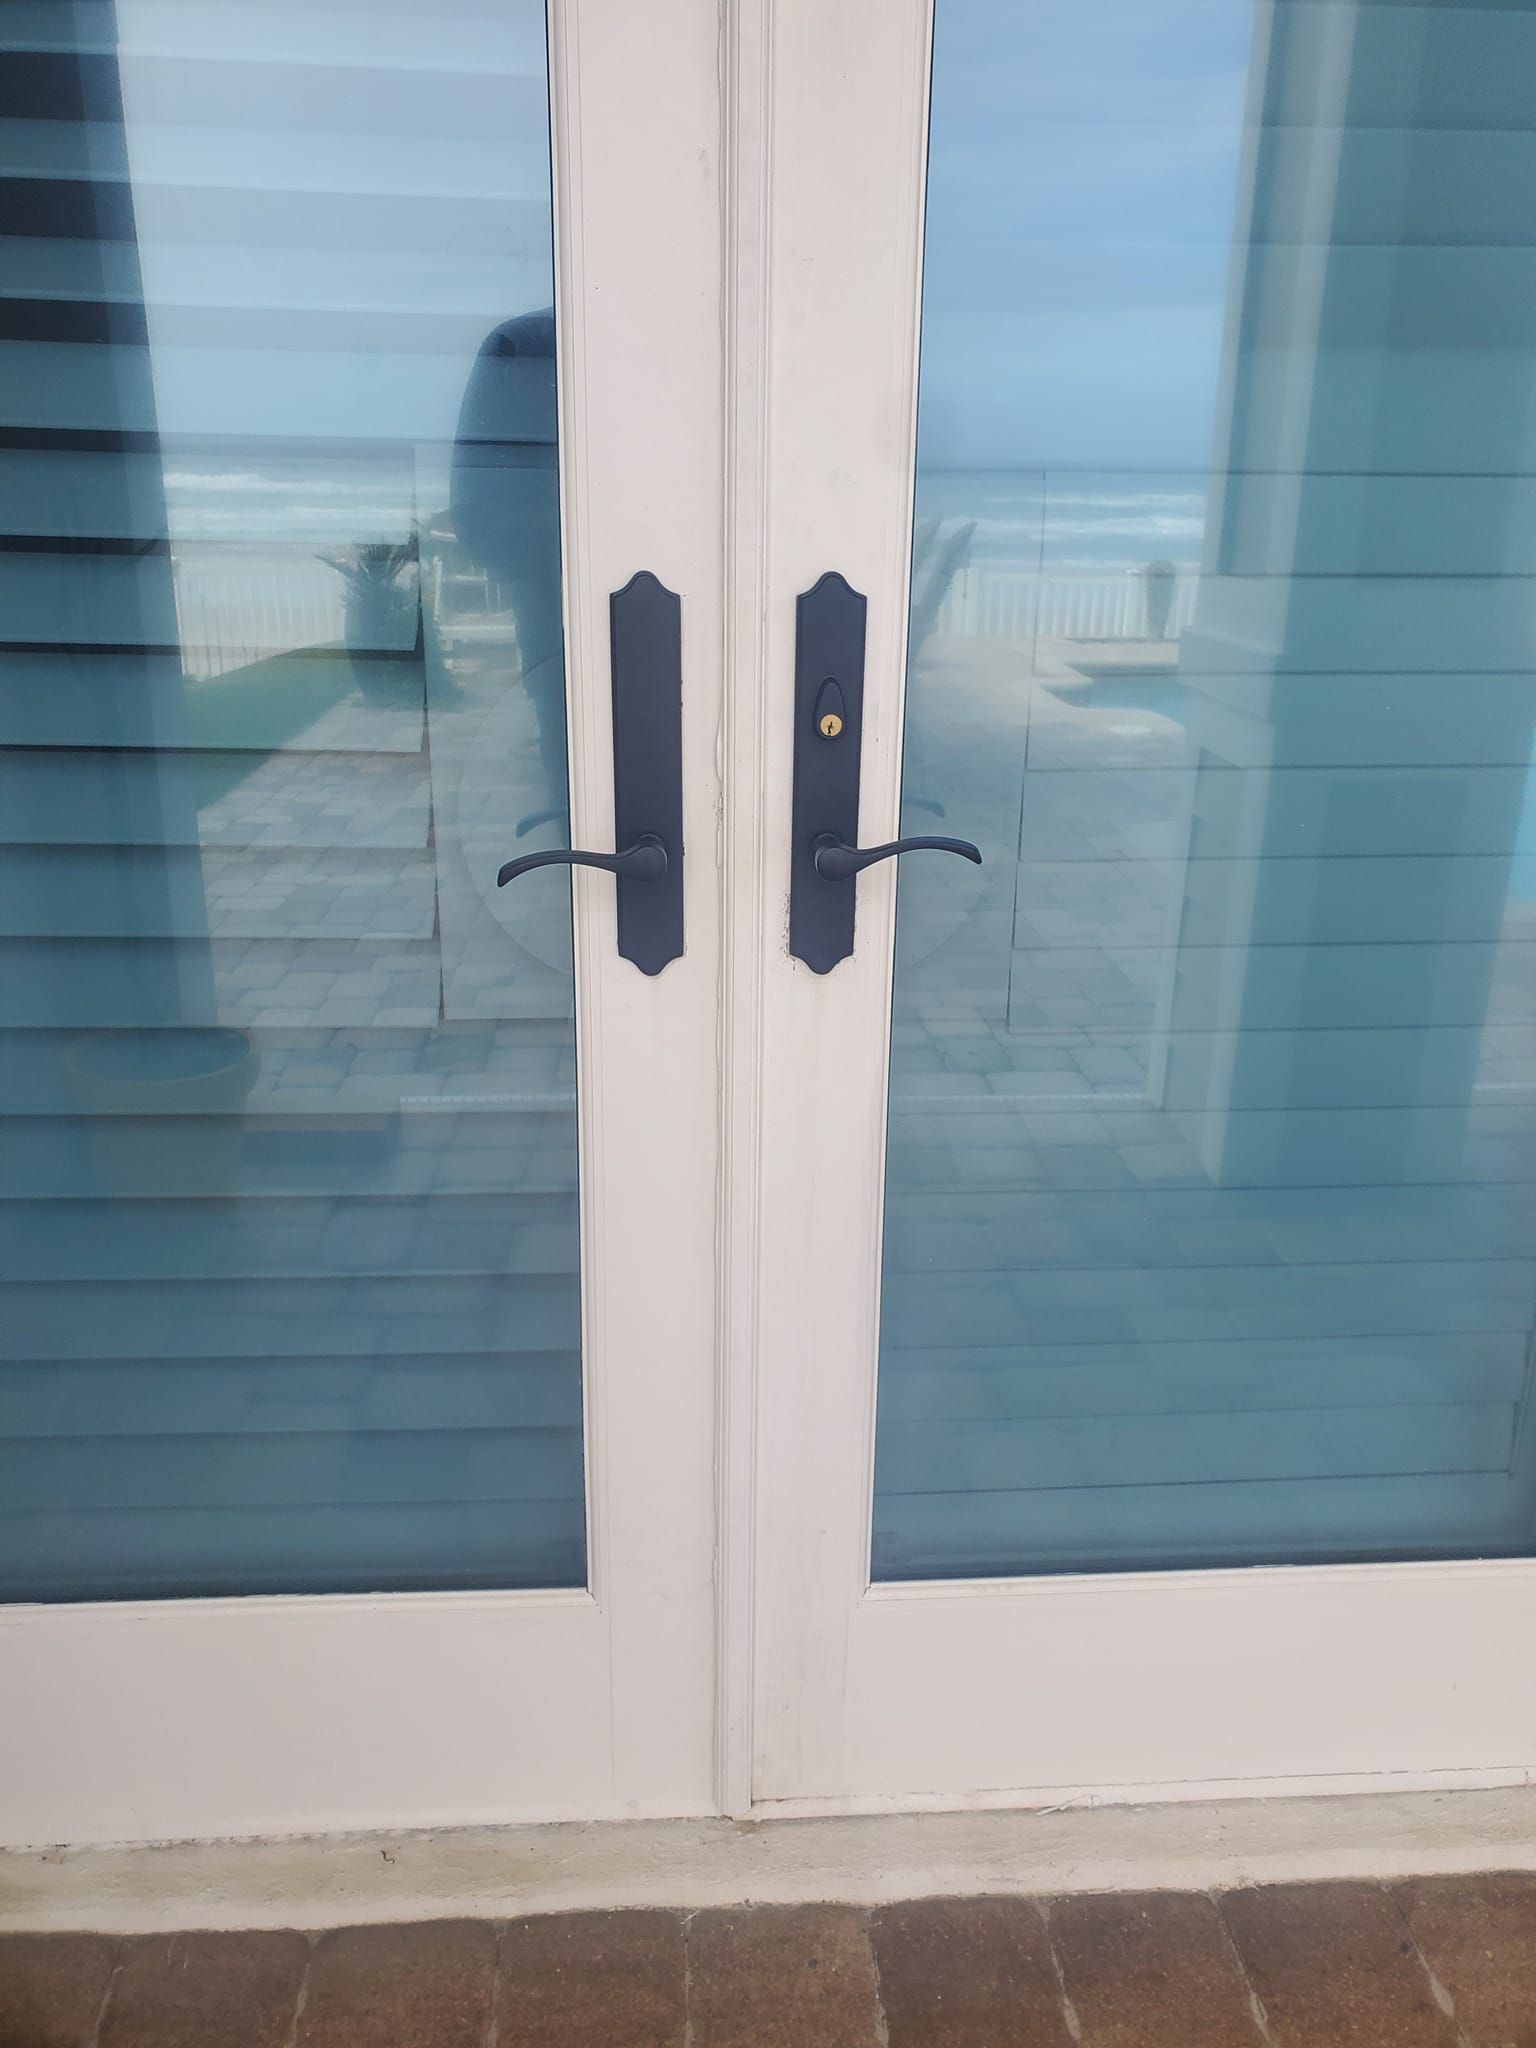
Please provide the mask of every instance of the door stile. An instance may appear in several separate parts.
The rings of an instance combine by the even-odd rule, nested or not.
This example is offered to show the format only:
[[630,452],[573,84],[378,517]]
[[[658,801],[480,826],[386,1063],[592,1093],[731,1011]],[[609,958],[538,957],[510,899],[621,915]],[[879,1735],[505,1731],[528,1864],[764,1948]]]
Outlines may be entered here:
[[930,25],[928,0],[828,10],[809,0],[778,0],[775,42],[769,472],[772,507],[766,849],[771,955],[765,990],[762,1336],[758,1473],[758,1628],[754,1800],[776,1801],[802,1776],[837,1782],[862,1735],[828,1707],[842,1696],[853,1614],[866,1589],[880,1265],[880,1217],[894,900],[890,863],[860,877],[855,953],[824,977],[788,955],[796,599],[832,571],[869,599],[859,843],[895,838],[898,815]]
[[718,1397],[716,1444],[716,1631],[715,1792],[719,1811],[737,1817],[750,1812],[756,1600],[755,1519],[761,1309],[764,992],[767,958],[779,939],[770,849],[768,732],[774,697],[767,624],[770,565],[769,373],[772,177],[772,61],[776,0],[740,0],[722,11],[724,458],[721,774],[720,1154],[718,1218]]

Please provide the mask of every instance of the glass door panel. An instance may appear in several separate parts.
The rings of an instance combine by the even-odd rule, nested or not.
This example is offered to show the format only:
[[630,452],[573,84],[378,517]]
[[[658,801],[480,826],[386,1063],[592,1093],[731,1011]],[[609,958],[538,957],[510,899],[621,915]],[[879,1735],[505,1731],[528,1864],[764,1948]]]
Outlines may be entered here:
[[0,560],[7,642],[0,671],[4,1365],[0,1372],[0,1596],[21,1599],[578,1584],[585,1580],[574,1017],[568,886],[557,877],[498,898],[493,877],[508,846],[567,840],[549,130],[544,13],[537,0],[467,0],[443,10],[119,0],[117,5],[25,9],[5,69]]
[[873,1552],[876,1579],[1529,1552],[1536,1534],[1536,1489],[1527,1418],[1536,1275],[1536,829],[1532,798],[1533,264],[1536,20],[1527,11],[1368,5],[936,0],[901,829],[971,834],[986,863],[904,861],[898,885]]

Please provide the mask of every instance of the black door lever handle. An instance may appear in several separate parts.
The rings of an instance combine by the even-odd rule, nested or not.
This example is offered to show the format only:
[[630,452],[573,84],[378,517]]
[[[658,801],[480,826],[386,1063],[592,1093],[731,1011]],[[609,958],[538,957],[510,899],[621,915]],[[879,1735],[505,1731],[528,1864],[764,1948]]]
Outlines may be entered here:
[[525,873],[544,866],[562,865],[591,867],[633,880],[642,881],[660,880],[667,874],[668,860],[664,843],[654,835],[642,833],[630,847],[612,855],[574,849],[555,849],[542,851],[506,862],[497,873],[497,886],[501,887]]
[[897,855],[922,850],[935,850],[955,854],[977,864],[982,862],[981,850],[972,843],[958,838],[927,836],[906,837],[871,848],[850,847],[834,833],[821,833],[814,839],[814,863],[817,874],[829,882],[846,880],[879,862]]
[[[909,851],[938,850],[981,864],[981,849],[963,838],[914,836],[863,849],[858,844],[867,600],[839,574],[830,571],[797,599],[793,775],[789,892],[789,953],[822,975],[854,952],[858,873],[878,862]],[[941,804],[908,795],[904,802],[944,816]]]
[[[682,759],[681,600],[648,571],[641,571],[609,599],[613,732],[614,828],[619,850],[610,854],[567,848],[548,849],[507,861],[497,872],[498,888],[537,868],[556,865],[594,868],[614,874],[618,952],[647,975],[657,974],[684,952],[684,864]],[[566,820],[568,807],[555,805],[522,818],[515,829],[518,839],[537,825]]]

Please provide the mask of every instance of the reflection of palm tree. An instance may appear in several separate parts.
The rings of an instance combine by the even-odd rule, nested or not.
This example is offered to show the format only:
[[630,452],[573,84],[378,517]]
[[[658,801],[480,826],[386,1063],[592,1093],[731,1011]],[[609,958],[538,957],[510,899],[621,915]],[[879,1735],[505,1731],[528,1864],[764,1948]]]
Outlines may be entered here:
[[[320,558],[341,576],[344,588],[344,639],[354,657],[375,657],[419,648],[421,629],[419,581],[415,573],[418,555],[415,536],[401,543],[369,542],[321,552]],[[376,661],[354,662],[355,677],[365,697],[377,696],[380,682],[389,695],[391,679]],[[419,682],[413,678],[407,689],[419,696]]]
[[359,541],[350,547],[323,549],[319,558],[341,576],[344,595],[341,632],[352,661],[352,679],[366,700],[392,705],[421,701],[423,678],[415,658],[401,665],[399,654],[419,655],[422,650],[422,587],[416,571],[416,534],[407,541]]

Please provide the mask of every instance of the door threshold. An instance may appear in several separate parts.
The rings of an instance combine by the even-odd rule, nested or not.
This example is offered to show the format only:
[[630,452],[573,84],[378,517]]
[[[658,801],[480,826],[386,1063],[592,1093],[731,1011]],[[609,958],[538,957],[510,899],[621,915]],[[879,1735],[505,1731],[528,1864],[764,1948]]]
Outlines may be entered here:
[[453,1918],[501,1918],[574,1910],[835,1901],[868,1906],[912,1897],[1200,1889],[1327,1878],[1388,1878],[1536,1868],[1536,1787],[1525,1786],[996,1811],[734,1820],[690,1819],[507,1826],[164,1844],[0,1851],[0,1931],[90,1930],[126,1934],[193,1929],[303,1928]]

